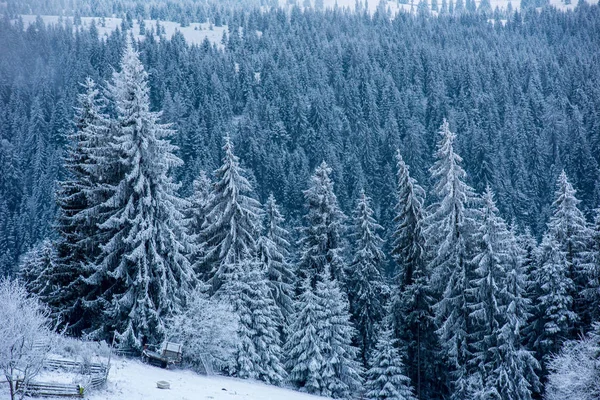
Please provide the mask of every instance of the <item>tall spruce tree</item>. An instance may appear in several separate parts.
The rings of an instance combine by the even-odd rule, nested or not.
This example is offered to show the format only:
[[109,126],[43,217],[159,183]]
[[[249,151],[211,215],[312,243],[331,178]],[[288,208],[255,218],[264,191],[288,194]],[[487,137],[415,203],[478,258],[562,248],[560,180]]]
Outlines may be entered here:
[[553,213],[548,223],[548,233],[557,242],[567,261],[567,268],[566,275],[573,283],[569,294],[573,300],[573,310],[578,316],[578,321],[570,334],[570,338],[575,339],[577,335],[591,329],[591,321],[589,311],[589,304],[584,295],[588,285],[588,281],[585,266],[585,258],[590,236],[585,217],[578,207],[580,201],[575,197],[576,191],[568,180],[566,173],[562,171],[557,182],[557,189],[555,193],[555,199],[552,205]]
[[290,254],[289,250],[290,246],[288,239],[290,235],[288,231],[283,227],[284,219],[272,193],[271,192],[264,207],[265,223],[266,228],[264,234],[260,237],[258,246],[260,259],[267,269],[268,284],[272,295],[281,311],[282,315],[286,321],[293,310],[293,295],[295,275],[290,262]]
[[343,224],[346,218],[339,207],[330,176],[332,169],[323,161],[316,169],[310,180],[310,186],[304,193],[306,204],[308,210],[305,217],[306,223],[302,230],[302,237],[300,241],[301,254],[297,270],[301,279],[310,277],[313,287],[326,266],[330,265],[331,276],[339,282],[344,282],[345,263],[342,255],[343,249],[343,238],[344,228]]
[[532,346],[536,351],[538,358],[542,363],[542,378],[546,375],[546,363],[550,354],[557,352],[564,341],[568,339],[578,318],[573,309],[573,299],[572,295],[574,284],[569,275],[569,263],[567,259],[566,252],[562,250],[560,243],[551,234],[546,234],[543,239],[539,251],[538,268],[534,274],[537,297],[533,300],[536,305],[535,318],[532,322],[538,329],[534,333],[534,339]]
[[280,335],[280,328],[283,322],[278,308],[270,293],[265,266],[256,260],[246,259],[239,263],[239,276],[229,277],[223,287],[223,291],[227,293],[227,297],[232,304],[235,311],[239,316],[239,333],[240,341],[237,346],[235,357],[235,364],[232,372],[237,376],[244,378],[259,379],[271,384],[279,385],[286,379],[286,373],[282,361],[282,355]]
[[433,321],[433,299],[429,285],[429,274],[423,228],[425,214],[423,207],[425,192],[410,175],[409,170],[398,149],[397,156],[397,202],[395,210],[392,254],[396,267],[395,281],[396,285],[392,300],[392,320],[395,337],[399,339],[400,346],[406,353],[406,373],[411,379],[417,398],[433,398],[441,395],[444,389],[438,385],[444,369],[437,354],[439,345]]
[[114,72],[112,81],[108,89],[117,114],[114,148],[118,155],[120,178],[114,188],[114,194],[102,204],[109,210],[109,216],[99,227],[108,238],[101,246],[102,251],[95,265],[95,271],[88,281],[101,283],[105,289],[101,301],[105,307],[105,319],[94,333],[95,337],[107,337],[110,332],[116,331],[119,338],[130,346],[140,348],[143,342],[157,343],[164,339],[165,331],[164,320],[180,308],[196,278],[187,259],[188,241],[180,211],[184,206],[183,201],[176,196],[177,186],[169,175],[171,170],[181,164],[181,160],[174,155],[175,148],[166,138],[174,133],[168,127],[159,123],[160,113],[150,111],[148,77],[130,40],[128,40],[122,58],[120,72]]
[[239,163],[239,159],[234,153],[234,147],[228,135],[223,146],[224,155],[222,164],[214,173],[216,180],[214,184],[211,198],[207,208],[206,220],[203,227],[202,235],[206,241],[205,252],[203,263],[209,275],[214,294],[220,289],[231,269],[237,264],[256,255],[262,213],[259,202],[252,197],[253,189],[248,179],[244,176],[245,172]]
[[431,256],[430,267],[432,271],[431,287],[437,299],[435,306],[436,319],[439,326],[438,332],[443,352],[439,355],[447,358],[451,369],[452,399],[466,399],[469,391],[469,365],[473,357],[471,350],[471,337],[473,330],[469,314],[471,301],[469,294],[474,271],[471,263],[476,211],[474,207],[476,199],[472,188],[465,183],[466,174],[460,165],[462,159],[454,150],[455,134],[450,131],[448,122],[444,120],[440,130],[441,139],[438,144],[435,163],[430,169],[432,179],[435,183],[433,188],[437,201],[431,207],[431,211],[427,217],[425,233],[427,240],[427,250]]
[[45,301],[53,308],[55,319],[68,326],[70,332],[77,335],[92,324],[91,320],[99,317],[99,309],[89,307],[85,299],[89,299],[98,293],[98,288],[85,281],[94,272],[90,267],[96,260],[101,250],[102,233],[98,229],[98,224],[103,221],[102,203],[108,199],[112,193],[111,181],[113,169],[111,158],[114,152],[111,146],[111,123],[103,111],[106,106],[106,100],[92,79],[88,78],[83,85],[84,93],[80,94],[75,117],[75,129],[68,137],[68,145],[64,163],[67,174],[67,178],[60,182],[57,196],[58,212],[56,226],[58,237],[55,243],[57,261],[55,267],[48,276],[50,286],[56,288]]
[[392,329],[388,328],[383,330],[379,333],[379,337],[376,348],[369,363],[370,367],[366,374],[365,390],[366,390],[365,398],[369,400],[416,400],[410,379],[405,374],[401,356],[398,350],[395,346]]
[[388,290],[382,278],[381,271],[384,255],[381,249],[383,241],[377,232],[383,229],[375,220],[373,216],[373,211],[370,206],[370,199],[362,189],[355,209],[351,231],[353,238],[353,259],[346,273],[348,296],[353,321],[358,333],[358,343],[361,350],[363,365],[367,365],[372,350],[376,344],[376,332],[377,326],[384,316],[384,305],[388,294]]

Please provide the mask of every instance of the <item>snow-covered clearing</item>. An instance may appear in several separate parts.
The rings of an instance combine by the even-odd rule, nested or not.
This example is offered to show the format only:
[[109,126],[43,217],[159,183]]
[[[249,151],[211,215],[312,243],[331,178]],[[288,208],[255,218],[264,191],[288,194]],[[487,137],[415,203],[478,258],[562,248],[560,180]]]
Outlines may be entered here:
[[[91,400],[112,400],[116,399],[139,400],[202,400],[206,399],[223,400],[315,400],[323,398],[287,389],[267,385],[260,382],[230,378],[221,376],[204,376],[188,370],[167,370],[141,363],[138,361],[118,358],[113,359],[106,389],[93,393],[85,397]],[[166,390],[157,388],[156,381],[169,381],[170,389]]]
[[[212,26],[208,23],[190,23],[189,26],[182,27],[180,23],[169,21],[160,21],[160,26],[164,28],[165,36],[170,39],[177,31],[181,32],[189,44],[201,44],[207,38],[210,42],[221,46],[221,42],[224,32],[227,31],[227,26]],[[101,38],[105,38],[118,27],[120,27],[122,22],[122,18],[107,18],[81,17],[81,26],[88,29],[94,21]],[[63,17],[46,15],[40,16],[46,25],[64,23],[68,20],[73,24],[73,17]],[[36,21],[37,15],[21,15],[25,28]],[[133,31],[135,38],[143,40],[145,36],[140,34],[140,27],[138,21],[133,21]],[[147,31],[152,29],[156,33],[157,20],[144,20],[145,28]]]

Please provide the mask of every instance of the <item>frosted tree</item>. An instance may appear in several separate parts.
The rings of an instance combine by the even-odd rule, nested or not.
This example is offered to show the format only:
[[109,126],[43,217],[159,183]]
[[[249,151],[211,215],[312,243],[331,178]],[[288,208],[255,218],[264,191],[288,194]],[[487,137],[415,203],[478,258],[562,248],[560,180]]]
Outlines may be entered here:
[[203,271],[202,265],[205,240],[202,234],[202,228],[205,224],[207,220],[207,208],[210,203],[212,192],[211,193],[212,185],[210,179],[202,169],[193,183],[193,193],[187,199],[187,204],[184,211],[186,229],[192,246],[189,258],[193,268],[198,275],[202,275]]
[[305,217],[305,226],[302,230],[302,236],[300,242],[301,254],[298,266],[298,274],[303,279],[309,276],[313,286],[326,265],[330,265],[331,275],[341,283],[345,280],[343,276],[345,268],[344,260],[342,255],[343,249],[342,237],[344,230],[343,224],[346,218],[340,209],[333,188],[333,183],[330,178],[331,168],[323,161],[316,169],[314,174],[311,178],[309,188],[303,193],[308,211]]
[[388,292],[381,274],[382,263],[385,257],[381,249],[383,241],[377,233],[383,229],[375,220],[373,216],[373,211],[370,206],[370,199],[362,189],[357,203],[353,218],[353,223],[350,229],[353,237],[353,259],[347,270],[347,287],[350,310],[354,324],[358,332],[358,343],[360,347],[363,364],[367,365],[370,354],[376,343],[376,327],[383,317],[384,313],[384,305]]
[[186,306],[181,312],[176,314],[168,321],[168,335],[170,339],[184,344],[186,350],[183,354],[183,360],[197,371],[209,374],[214,370],[224,371],[232,365],[235,359],[236,347],[240,340],[238,335],[239,329],[239,317],[234,311],[232,305],[224,301],[209,296],[210,286],[201,282],[190,295],[190,300]]
[[210,280],[214,292],[218,291],[224,282],[225,276],[230,273],[233,266],[256,254],[257,248],[257,241],[260,231],[261,213],[260,203],[252,197],[253,190],[248,180],[244,175],[245,171],[239,164],[239,158],[235,155],[231,139],[227,136],[223,147],[224,155],[222,165],[214,173],[216,180],[213,186],[212,196],[208,205],[206,219],[201,233],[205,240],[206,246],[203,263],[210,269]]
[[235,355],[235,362],[232,372],[237,376],[242,378],[259,379],[271,384],[279,385],[286,379],[286,373],[282,361],[282,354],[280,338],[280,329],[282,322],[279,310],[270,293],[265,266],[256,261],[248,259],[241,262],[240,268],[241,274],[239,278],[227,279],[223,289],[233,306],[234,310],[239,317],[238,342]]
[[472,357],[470,346],[470,338],[473,331],[470,319],[470,304],[469,293],[474,272],[471,262],[476,211],[473,207],[476,201],[472,188],[465,183],[466,174],[460,165],[462,159],[454,150],[455,134],[450,131],[448,123],[445,119],[440,129],[441,139],[437,147],[436,160],[430,171],[432,179],[435,183],[433,189],[438,201],[432,205],[431,210],[426,219],[425,237],[427,238],[427,250],[431,256],[430,267],[432,271],[431,286],[434,294],[438,300],[435,306],[436,319],[439,325],[438,333],[443,351],[448,357],[452,375],[452,399],[465,399],[469,390],[468,373],[468,365]]
[[26,253],[20,258],[18,277],[23,282],[28,292],[37,295],[39,299],[46,303],[51,302],[56,289],[53,284],[53,280],[52,273],[56,271],[57,257],[54,244],[49,240],[45,240],[35,246]]
[[50,321],[48,315],[48,311],[36,297],[30,296],[24,286],[17,281],[12,281],[5,278],[0,278],[0,322],[0,338],[0,373],[3,377],[3,381],[7,383],[11,400],[24,398],[24,394],[17,386],[25,387],[31,381],[41,372],[44,360],[48,352],[46,345],[50,345],[51,333],[49,326]]
[[361,377],[362,369],[357,359],[359,350],[352,345],[352,339],[355,334],[355,330],[350,321],[350,316],[347,298],[338,285],[337,281],[330,278],[329,266],[326,265],[317,283],[315,293],[318,305],[317,334],[321,337],[323,362],[321,366],[320,375],[322,381],[320,394],[329,397],[347,399],[353,397],[361,387],[362,382]]
[[391,328],[380,331],[376,348],[369,363],[370,367],[366,373],[365,392],[365,398],[369,400],[416,400],[411,384],[410,380],[404,373],[404,366],[402,362],[402,358],[394,345],[394,341]]
[[588,281],[585,266],[586,249],[588,245],[589,233],[585,218],[578,207],[580,201],[575,197],[576,191],[570,183],[564,171],[562,171],[558,179],[555,199],[552,205],[553,213],[548,223],[547,233],[558,243],[561,251],[565,254],[567,265],[566,275],[573,283],[570,294],[573,299],[573,310],[579,315],[579,321],[587,329],[591,323],[588,310],[589,305],[583,294],[587,288]]
[[289,316],[293,311],[293,295],[295,275],[290,262],[290,244],[288,240],[290,234],[283,226],[285,220],[281,213],[273,195],[274,194],[270,194],[264,207],[265,223],[266,228],[264,234],[260,237],[258,246],[259,250],[259,258],[267,270],[268,283],[272,295],[281,311],[282,316],[287,320]]
[[320,325],[319,320],[321,316],[320,306],[309,278],[305,278],[302,283],[302,291],[294,304],[294,311],[289,329],[289,334],[283,351],[287,356],[286,367],[289,372],[289,381],[302,391],[313,394],[319,394],[323,386],[321,371],[324,362],[323,351],[325,346],[318,331]]
[[146,341],[153,343],[161,341],[165,334],[164,319],[177,311],[185,300],[195,279],[193,271],[186,257],[189,242],[184,227],[182,214],[183,202],[175,195],[178,187],[169,175],[170,171],[181,164],[181,160],[174,155],[175,147],[165,138],[174,133],[168,127],[159,123],[160,113],[149,111],[148,77],[129,39],[121,60],[121,72],[115,72],[108,90],[117,114],[117,123],[114,148],[119,154],[121,178],[114,189],[114,194],[103,204],[110,210],[108,219],[99,226],[109,238],[102,246],[102,252],[96,264],[96,271],[87,281],[97,283],[108,281],[102,300],[106,306],[104,323],[93,335],[101,337],[113,330],[117,332],[120,339],[129,345],[138,348]]
[[103,221],[104,216],[101,204],[111,196],[116,159],[110,143],[111,123],[103,111],[106,105],[106,99],[101,94],[94,81],[88,78],[83,86],[85,92],[80,94],[75,119],[75,129],[68,137],[68,145],[65,163],[67,178],[60,182],[57,196],[58,212],[56,228],[59,237],[56,242],[57,264],[49,275],[49,285],[56,289],[48,299],[48,304],[52,306],[55,318],[68,326],[71,332],[78,333],[91,324],[90,319],[97,317],[97,312],[89,309],[83,299],[91,297],[96,288],[87,284],[85,280],[92,273],[91,266],[100,252],[101,234],[96,226]]
[[553,355],[549,363],[549,374],[545,392],[545,400],[561,400],[570,398],[582,400],[594,400],[600,398],[600,371],[598,367],[598,355],[600,351],[600,326],[596,325],[592,332],[579,340],[566,342],[558,354]]
[[401,347],[406,351],[406,372],[413,382],[417,394],[420,399],[422,393],[426,396],[440,391],[434,385],[442,371],[433,371],[437,362],[439,367],[439,359],[434,352],[437,347],[438,338],[435,334],[432,306],[433,302],[429,286],[429,272],[427,268],[427,258],[425,248],[425,238],[423,230],[424,214],[423,207],[425,192],[410,175],[409,169],[398,150],[397,157],[397,201],[395,209],[392,255],[395,261],[396,271],[395,277],[396,285],[392,300],[392,312],[393,328]]

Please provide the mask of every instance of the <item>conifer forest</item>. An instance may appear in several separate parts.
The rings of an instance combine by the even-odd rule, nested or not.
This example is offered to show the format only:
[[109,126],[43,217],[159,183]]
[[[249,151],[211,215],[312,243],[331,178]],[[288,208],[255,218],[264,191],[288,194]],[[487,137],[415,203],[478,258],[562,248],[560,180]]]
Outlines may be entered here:
[[[493,8],[489,0],[423,0],[408,11],[391,12],[397,1],[358,1],[350,7],[309,0],[154,0],[10,0],[0,3],[0,275],[2,282],[18,282],[46,311],[49,325],[59,334],[91,341],[106,341],[134,353],[169,340],[185,343],[184,366],[194,369],[207,361],[195,359],[193,348],[210,355],[210,365],[218,373],[338,399],[407,400],[598,400],[600,393],[600,5],[582,0],[565,10],[537,0]],[[206,22],[207,37],[194,43],[180,31],[167,36],[164,26]],[[121,21],[110,31],[104,27],[108,17]],[[61,16],[53,24],[41,16]]]

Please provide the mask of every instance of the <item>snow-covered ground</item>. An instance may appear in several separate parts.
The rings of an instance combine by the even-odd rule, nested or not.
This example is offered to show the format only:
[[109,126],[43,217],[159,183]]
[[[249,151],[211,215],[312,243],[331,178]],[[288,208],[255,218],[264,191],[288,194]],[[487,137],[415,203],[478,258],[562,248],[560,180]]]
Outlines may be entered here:
[[[315,400],[324,398],[305,394],[290,390],[267,385],[260,382],[217,376],[204,376],[188,370],[166,370],[145,364],[138,361],[119,358],[113,360],[106,389],[92,393],[85,397],[91,400],[112,400],[116,399],[139,400],[203,400],[207,399],[224,400]],[[170,389],[166,390],[157,388],[156,381],[169,381]]]
[[[316,400],[324,398],[301,393],[290,389],[279,388],[255,381],[237,379],[220,376],[204,376],[188,370],[167,370],[141,363],[138,361],[119,358],[113,359],[107,384],[105,389],[92,392],[85,396],[88,400],[114,400],[118,399],[137,400],[204,400],[208,399],[217,400]],[[0,383],[0,398],[8,398],[8,388],[6,384]],[[157,389],[156,381],[166,381],[170,383],[170,389]],[[70,379],[64,378],[59,383],[72,383]],[[51,380],[57,382],[54,375]]]

